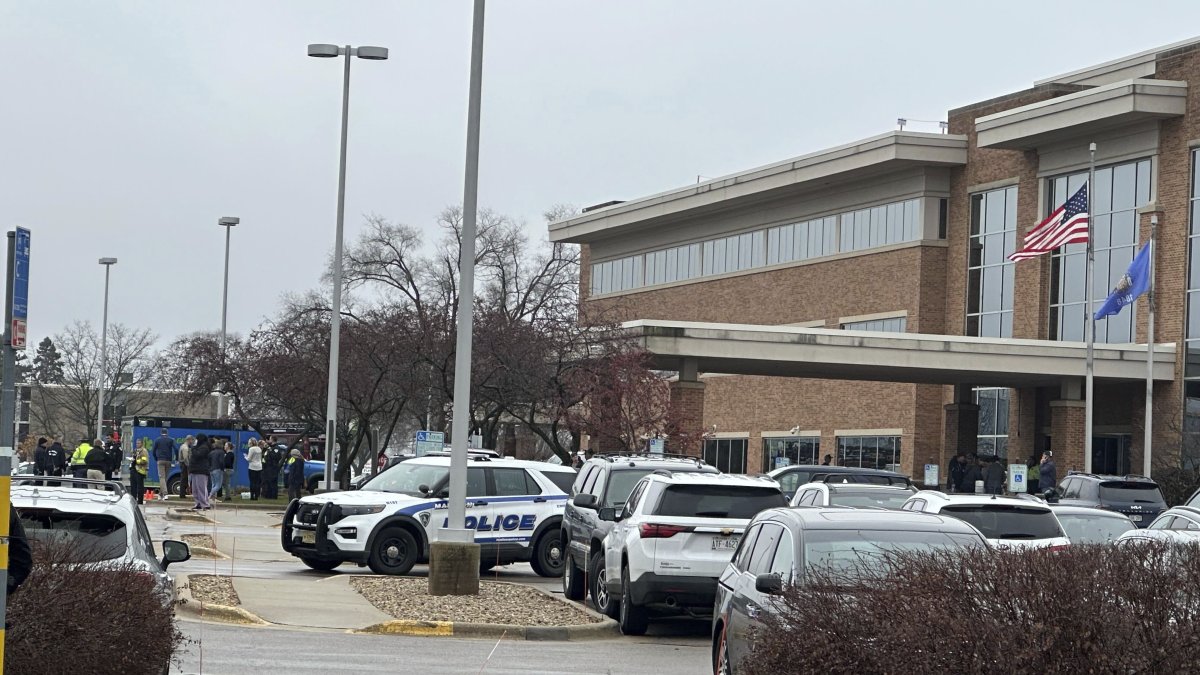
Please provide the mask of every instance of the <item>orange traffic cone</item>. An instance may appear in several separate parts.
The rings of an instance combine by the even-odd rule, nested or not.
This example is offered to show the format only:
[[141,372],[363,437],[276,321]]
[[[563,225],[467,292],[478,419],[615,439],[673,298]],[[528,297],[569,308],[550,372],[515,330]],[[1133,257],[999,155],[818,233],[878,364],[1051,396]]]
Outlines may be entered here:
[[144,496],[144,501],[152,501],[156,498],[156,494],[154,488],[146,488]]

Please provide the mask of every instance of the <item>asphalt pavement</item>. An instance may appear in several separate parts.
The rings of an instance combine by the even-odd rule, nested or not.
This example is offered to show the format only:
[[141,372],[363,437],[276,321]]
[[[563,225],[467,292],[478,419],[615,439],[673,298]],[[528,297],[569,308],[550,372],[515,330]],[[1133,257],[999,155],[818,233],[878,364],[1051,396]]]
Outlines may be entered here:
[[577,642],[546,642],[358,635],[331,631],[309,631],[269,627],[238,627],[181,620],[180,629],[191,642],[181,654],[182,661],[170,672],[191,675],[259,675],[284,671],[290,675],[327,675],[341,673],[419,673],[429,675],[476,673],[495,675],[518,673],[524,674],[643,675],[694,675],[710,672],[708,645],[647,638]]

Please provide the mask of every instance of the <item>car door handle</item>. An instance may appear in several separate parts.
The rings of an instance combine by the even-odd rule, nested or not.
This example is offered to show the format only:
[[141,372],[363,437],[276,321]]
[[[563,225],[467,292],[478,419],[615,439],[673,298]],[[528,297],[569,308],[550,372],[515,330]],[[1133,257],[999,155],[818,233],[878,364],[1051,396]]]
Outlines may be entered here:
[[543,497],[535,497],[532,502],[539,503],[545,503],[547,500]]
[[756,619],[758,616],[760,611],[758,606],[752,603],[747,605],[747,616],[751,619]]
[[474,506],[484,506],[488,505],[488,501],[476,501],[471,504]]

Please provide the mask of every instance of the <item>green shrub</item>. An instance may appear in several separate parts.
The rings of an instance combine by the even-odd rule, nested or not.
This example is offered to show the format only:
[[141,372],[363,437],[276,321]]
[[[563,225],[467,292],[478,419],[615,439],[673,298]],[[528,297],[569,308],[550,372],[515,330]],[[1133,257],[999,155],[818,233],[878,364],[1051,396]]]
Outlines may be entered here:
[[745,671],[750,675],[794,673],[862,674],[867,673],[979,674],[1048,673],[1178,674],[1196,672],[1200,659],[1200,549],[1193,547],[1137,546],[1074,546],[1064,551],[974,552],[959,556],[898,555],[872,564],[873,581],[849,581],[826,574],[811,574],[807,584],[792,586],[774,600],[778,612],[762,614],[764,621],[751,632],[753,644]]

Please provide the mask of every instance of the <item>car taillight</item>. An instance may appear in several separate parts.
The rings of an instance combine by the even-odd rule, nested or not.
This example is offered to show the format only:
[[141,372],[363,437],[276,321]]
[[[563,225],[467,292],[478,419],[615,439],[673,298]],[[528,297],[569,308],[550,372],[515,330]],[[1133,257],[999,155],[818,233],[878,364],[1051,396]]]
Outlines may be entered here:
[[1046,551],[1051,552],[1061,552],[1069,549],[1071,547],[1066,544],[1057,544],[1045,548]]
[[643,523],[639,525],[640,538],[669,538],[680,532],[688,532],[691,528],[684,526],[664,524],[647,523]]

